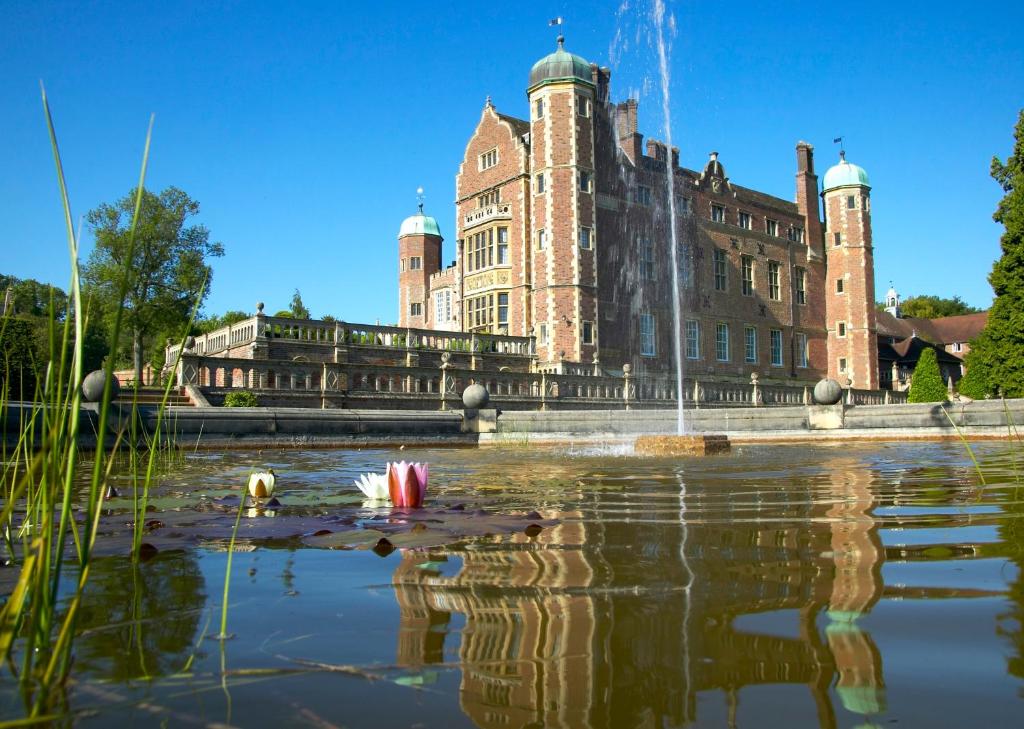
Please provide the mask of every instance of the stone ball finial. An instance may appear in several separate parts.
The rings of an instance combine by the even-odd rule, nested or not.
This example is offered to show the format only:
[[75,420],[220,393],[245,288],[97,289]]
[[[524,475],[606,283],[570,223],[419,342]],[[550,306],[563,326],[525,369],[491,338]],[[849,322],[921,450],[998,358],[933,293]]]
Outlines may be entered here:
[[815,403],[823,405],[832,405],[836,404],[841,400],[843,392],[841,385],[835,380],[830,378],[826,378],[819,381],[815,386],[813,392],[813,398]]
[[[102,399],[105,382],[105,371],[101,369],[89,373],[83,380],[82,385],[82,395],[87,402],[98,402]],[[111,399],[116,398],[120,391],[120,384],[116,377],[111,381]]]
[[257,315],[262,315],[264,310],[264,302],[260,301],[256,303],[257,311]]
[[628,374],[632,371],[632,367],[630,363],[626,363],[624,364],[623,365],[623,373]]
[[759,374],[756,372],[751,372],[750,377],[751,383],[756,385],[758,382],[759,378]]
[[486,407],[489,401],[489,394],[485,387],[478,383],[467,386],[462,395],[463,404],[466,409],[474,410],[478,410]]

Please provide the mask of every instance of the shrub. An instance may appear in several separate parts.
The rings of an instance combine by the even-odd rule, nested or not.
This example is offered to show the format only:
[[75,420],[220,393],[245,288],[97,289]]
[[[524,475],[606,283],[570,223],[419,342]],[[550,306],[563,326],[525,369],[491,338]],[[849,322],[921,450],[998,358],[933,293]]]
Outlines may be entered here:
[[947,398],[947,389],[943,382],[939,369],[935,349],[926,348],[922,351],[914,371],[908,396],[908,401],[913,403],[944,402]]
[[249,391],[242,390],[228,393],[224,398],[223,407],[259,407],[257,395]]

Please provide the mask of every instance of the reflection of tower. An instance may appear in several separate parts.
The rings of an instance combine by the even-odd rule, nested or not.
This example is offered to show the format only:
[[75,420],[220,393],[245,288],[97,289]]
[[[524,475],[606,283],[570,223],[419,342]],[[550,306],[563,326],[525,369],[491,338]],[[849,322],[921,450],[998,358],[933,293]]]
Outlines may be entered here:
[[828,375],[844,383],[848,376],[858,388],[877,389],[879,381],[877,335],[875,312],[873,248],[870,206],[870,187],[867,173],[861,168],[846,161],[842,152],[840,162],[829,169],[823,179],[823,192],[826,221],[827,280],[825,290],[829,361]]
[[867,715],[879,714],[885,710],[885,695],[881,656],[869,633],[858,626],[856,621],[878,601],[882,590],[881,569],[884,553],[871,512],[874,502],[869,472],[850,459],[849,463],[833,462],[833,495],[841,498],[827,511],[832,520],[832,554],[835,568],[827,614],[831,622],[826,629],[826,638],[834,659],[838,676],[836,690],[845,708],[852,712]]
[[523,534],[515,538],[516,543],[493,550],[480,549],[449,554],[464,561],[456,576],[444,577],[438,569],[423,568],[423,562],[447,559],[445,549],[405,553],[393,576],[401,619],[398,664],[414,667],[440,661],[450,612],[463,612],[466,618],[459,655],[462,671],[460,699],[464,712],[480,727],[518,727],[533,724],[549,727],[587,727],[596,683],[594,655],[596,612],[593,597],[582,590],[593,585],[593,571],[583,550],[587,528],[570,513],[565,522],[540,533],[532,550]]

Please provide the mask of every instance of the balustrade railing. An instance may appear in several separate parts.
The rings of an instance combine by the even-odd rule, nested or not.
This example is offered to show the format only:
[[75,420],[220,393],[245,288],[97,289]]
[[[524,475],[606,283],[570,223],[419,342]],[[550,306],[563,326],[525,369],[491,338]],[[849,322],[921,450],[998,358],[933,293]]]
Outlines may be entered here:
[[[425,349],[454,352],[531,357],[535,354],[533,337],[441,331],[316,320],[304,320],[259,315],[208,333],[188,338],[184,352],[204,356],[220,355],[238,347],[268,340],[284,339],[305,344],[332,346],[357,346],[409,349]],[[175,362],[181,350],[181,344],[169,344],[165,349],[165,362]]]
[[[304,391],[324,396],[341,396],[385,408],[388,400],[415,400],[433,407],[461,407],[460,394],[473,383],[484,384],[496,405],[543,408],[561,403],[561,407],[603,407],[612,409],[654,405],[675,406],[677,394],[674,380],[665,376],[635,376],[627,372],[622,376],[511,371],[485,371],[454,367],[446,357],[440,367],[412,366],[389,364],[279,361],[205,356],[187,353],[182,356],[177,369],[177,383],[215,389],[249,389],[259,391]],[[682,389],[685,407],[793,406],[811,403],[810,388],[803,384],[767,384],[705,380],[686,380]],[[845,390],[846,403],[859,405],[906,402],[906,394],[886,391]],[[407,330],[375,327],[394,331],[374,331],[374,336],[399,335]]]

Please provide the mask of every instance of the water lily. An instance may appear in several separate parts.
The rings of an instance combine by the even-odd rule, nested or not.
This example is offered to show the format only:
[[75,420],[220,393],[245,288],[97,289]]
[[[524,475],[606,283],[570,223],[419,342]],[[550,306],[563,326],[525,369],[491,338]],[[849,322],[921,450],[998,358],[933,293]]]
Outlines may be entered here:
[[266,472],[251,473],[248,485],[249,494],[255,499],[268,498],[273,495],[276,479],[276,477],[272,469]]
[[407,463],[403,461],[399,463],[388,463],[386,475],[389,492],[393,507],[399,507],[418,508],[422,506],[427,487],[429,471],[428,464],[414,463]]
[[361,474],[359,480],[355,481],[356,485],[367,498],[371,500],[389,500],[388,478],[386,474],[368,473],[366,474]]

